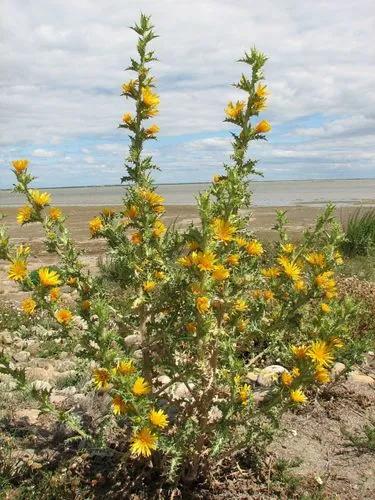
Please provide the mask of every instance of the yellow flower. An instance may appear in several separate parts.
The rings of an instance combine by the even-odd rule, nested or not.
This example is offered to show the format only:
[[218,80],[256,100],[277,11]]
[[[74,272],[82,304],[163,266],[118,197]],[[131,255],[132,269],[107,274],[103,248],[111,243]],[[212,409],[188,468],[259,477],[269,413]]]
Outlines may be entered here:
[[77,282],[77,278],[75,277],[69,277],[67,281],[67,285],[72,287],[76,286]]
[[281,380],[282,384],[286,386],[290,386],[292,384],[293,380],[293,375],[286,371],[281,374]]
[[187,243],[188,250],[190,251],[194,251],[199,249],[200,247],[199,243],[196,241],[192,240]]
[[199,296],[201,297],[197,297],[196,302],[196,307],[200,314],[204,314],[205,313],[209,310],[210,306],[210,301],[208,298],[204,296]]
[[278,262],[281,266],[285,275],[289,277],[290,279],[294,281],[298,281],[300,277],[300,275],[302,271],[300,267],[296,264],[290,261],[287,257],[283,256],[280,256],[277,260]]
[[125,215],[131,219],[133,219],[137,217],[139,212],[137,207],[134,205],[132,205],[128,207],[125,212]]
[[263,290],[263,297],[266,301],[270,301],[274,299],[274,295],[273,291],[269,290],[265,290],[264,292]]
[[231,100],[225,109],[225,112],[228,118],[235,120],[240,116],[242,112],[245,107],[245,102],[243,101],[238,101],[234,104]]
[[234,226],[229,223],[229,221],[223,219],[217,218],[213,221],[212,226],[214,231],[214,235],[216,239],[225,243],[231,241],[236,230]]
[[312,253],[307,254],[305,258],[308,263],[314,266],[322,267],[324,266],[326,261],[325,256],[325,255],[319,252],[312,252]]
[[[215,254],[211,252],[199,252],[196,259],[196,263],[198,267],[201,271],[210,271],[214,269],[215,268],[215,264],[216,258]],[[194,258],[194,251],[191,257],[193,260]]]
[[105,389],[109,386],[110,375],[107,369],[99,368],[94,370],[93,375],[93,380],[95,385],[97,389],[101,389],[101,388]]
[[197,327],[195,323],[194,322],[190,322],[186,324],[185,327],[188,333],[195,333],[197,329]]
[[43,193],[38,190],[30,190],[30,194],[33,201],[37,207],[41,208],[49,204],[51,200],[51,196],[48,192],[43,192]]
[[320,306],[323,313],[329,313],[331,311],[331,307],[327,304],[322,302]]
[[141,396],[149,394],[151,391],[151,389],[149,385],[145,380],[143,377],[138,377],[135,381],[133,385],[132,390],[133,394],[137,396]]
[[92,236],[96,235],[99,231],[103,229],[103,223],[100,217],[98,215],[91,220],[89,222],[89,229]]
[[161,271],[155,271],[154,274],[155,278],[159,280],[163,280],[164,279],[166,275],[165,272]]
[[8,278],[14,281],[22,281],[27,275],[27,267],[25,261],[21,260],[14,260],[10,266],[8,274]]
[[133,434],[131,447],[131,451],[133,455],[147,457],[151,456],[151,452],[157,448],[157,437],[147,428],[142,428],[141,430]]
[[180,257],[177,261],[182,267],[191,267],[193,264],[192,260],[190,256],[182,256],[184,257]]
[[63,325],[68,325],[70,322],[72,318],[72,312],[67,309],[61,309],[55,312],[55,317],[58,322],[59,323]]
[[158,106],[160,102],[160,100],[159,96],[155,93],[154,93],[150,87],[146,87],[142,89],[142,99],[143,103],[147,109],[147,115],[150,116],[155,116],[158,112]]
[[310,347],[307,354],[317,365],[322,366],[328,366],[332,363],[334,359],[329,345],[324,341],[318,340],[313,342]]
[[35,311],[37,304],[31,297],[29,297],[23,300],[21,305],[22,309],[26,314],[32,315],[36,312]]
[[60,278],[60,277],[56,271],[51,270],[47,268],[40,268],[38,272],[39,279],[41,284],[46,287],[50,287],[48,286],[54,287],[60,284],[61,283]]
[[157,412],[154,408],[150,413],[149,415],[149,419],[152,425],[153,425],[162,429],[168,426],[169,422],[168,417],[163,411],[161,408]]
[[234,304],[234,309],[239,312],[244,312],[248,307],[246,301],[242,299],[237,299],[235,303]]
[[128,82],[123,84],[122,86],[122,90],[124,94],[131,94],[134,92],[136,84],[136,80],[131,80]]
[[146,201],[153,207],[160,205],[164,202],[164,197],[163,197],[155,192],[147,189],[141,189],[139,192],[140,196]]
[[228,256],[226,260],[227,263],[232,266],[236,266],[239,262],[239,255],[237,254],[232,254]]
[[17,257],[21,258],[25,258],[29,255],[31,250],[29,246],[27,246],[20,244],[16,249],[16,253]]
[[314,375],[315,380],[319,383],[324,384],[329,382],[330,380],[330,374],[328,370],[322,367],[318,367],[315,372]]
[[159,238],[160,237],[166,232],[166,227],[163,222],[160,221],[156,221],[153,226],[153,234],[154,236]]
[[103,216],[109,218],[113,217],[115,215],[115,211],[112,209],[108,207],[104,207],[106,208],[103,208],[102,213]]
[[136,368],[134,367],[133,362],[132,360],[127,361],[123,360],[120,360],[117,364],[115,371],[116,374],[125,376],[130,375],[136,372]]
[[154,136],[155,135],[160,131],[160,127],[158,125],[154,124],[153,124],[145,130],[146,135],[150,136]]
[[245,238],[241,237],[237,237],[233,240],[238,244],[238,246],[242,247],[246,246],[248,242],[247,241]]
[[255,101],[253,105],[256,111],[261,111],[265,109],[266,107],[266,100],[268,93],[266,85],[263,85],[259,82],[256,90],[255,93]]
[[247,405],[249,400],[250,392],[251,394],[251,389],[250,385],[246,384],[243,384],[238,390],[239,397],[243,405]]
[[23,224],[30,221],[32,216],[33,212],[32,208],[29,206],[24,206],[18,209],[17,217],[17,221],[19,224]]
[[280,270],[276,267],[269,267],[271,268],[262,269],[261,272],[262,275],[267,278],[275,278],[279,276],[280,276]]
[[215,266],[215,268],[212,274],[213,279],[219,281],[220,281],[224,280],[228,278],[230,273],[229,272],[223,265],[217,265],[219,266]]
[[336,251],[333,256],[336,264],[338,265],[342,265],[344,261],[343,262],[342,254],[341,256],[340,252]]
[[295,249],[295,245],[294,244],[289,242],[289,243],[282,244],[281,247],[282,251],[287,254],[291,254],[294,250]]
[[258,134],[263,134],[268,132],[271,130],[271,126],[269,122],[265,120],[262,120],[256,125],[255,129],[255,133]]
[[62,216],[62,212],[59,208],[55,207],[52,207],[49,211],[49,218],[54,221],[58,221]]
[[49,296],[52,301],[57,301],[60,296],[60,289],[57,287],[53,288],[52,288],[49,293]]
[[293,346],[292,345],[291,350],[293,354],[296,358],[301,359],[306,358],[309,348],[305,345],[301,345],[297,346]]
[[17,174],[21,174],[22,173],[27,169],[29,162],[27,159],[19,159],[21,160],[16,160],[12,161],[12,163],[13,167]]
[[258,241],[256,240],[252,240],[254,241],[250,241],[246,246],[246,250],[249,255],[254,256],[258,256],[262,255],[264,251],[263,248],[262,244]]
[[156,282],[151,280],[150,280],[143,283],[143,288],[145,292],[150,292],[154,290],[156,286]]
[[296,378],[300,376],[301,374],[300,369],[298,367],[294,367],[292,370],[292,374],[294,378]]
[[290,391],[290,399],[291,397],[292,402],[299,404],[305,404],[308,400],[306,396],[302,390],[301,389],[298,389]]
[[296,291],[298,292],[302,292],[306,291],[306,284],[303,280],[299,279],[296,281],[295,281],[293,286]]
[[328,298],[333,298],[336,294],[336,283],[334,279],[333,278],[333,271],[327,271],[325,272],[320,274],[316,276],[315,281],[316,285],[320,288],[326,292],[327,299]]
[[133,118],[131,113],[129,112],[128,112],[124,114],[122,118],[123,123],[129,125],[133,122]]
[[138,232],[136,232],[131,235],[131,241],[134,245],[138,245],[141,244],[142,240],[142,235]]
[[115,395],[112,399],[112,408],[114,415],[122,415],[126,414],[128,407],[126,403],[120,395]]

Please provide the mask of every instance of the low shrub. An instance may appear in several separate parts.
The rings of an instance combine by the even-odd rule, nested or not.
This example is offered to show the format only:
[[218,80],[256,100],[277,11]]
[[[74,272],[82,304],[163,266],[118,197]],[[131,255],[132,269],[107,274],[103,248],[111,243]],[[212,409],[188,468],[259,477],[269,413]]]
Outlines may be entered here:
[[345,228],[345,238],[342,243],[342,249],[344,253],[350,257],[357,256],[367,256],[373,254],[375,249],[375,210],[371,209],[358,209],[354,214],[350,216]]

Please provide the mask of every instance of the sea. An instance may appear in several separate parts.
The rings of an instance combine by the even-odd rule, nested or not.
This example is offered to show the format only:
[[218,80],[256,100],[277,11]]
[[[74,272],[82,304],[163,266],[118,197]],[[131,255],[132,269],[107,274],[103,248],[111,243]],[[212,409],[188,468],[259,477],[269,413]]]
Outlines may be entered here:
[[[251,182],[251,189],[253,193],[253,206],[275,207],[303,205],[318,206],[324,205],[328,202],[332,202],[338,206],[352,205],[375,206],[375,179],[328,180],[255,181]],[[52,194],[54,205],[65,206],[111,206],[120,205],[127,188],[123,185],[111,185],[109,186],[68,187],[46,189]],[[198,183],[187,183],[185,184],[160,184],[157,191],[165,197],[167,205],[196,205],[196,196],[207,188],[210,184]],[[18,206],[24,202],[23,196],[7,190],[0,190],[0,207]]]

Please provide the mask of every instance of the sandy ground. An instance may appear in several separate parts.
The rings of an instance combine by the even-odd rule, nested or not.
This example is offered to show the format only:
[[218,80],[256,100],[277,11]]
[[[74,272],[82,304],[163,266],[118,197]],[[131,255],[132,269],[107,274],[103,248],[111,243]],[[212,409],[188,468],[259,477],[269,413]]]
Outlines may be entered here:
[[[82,259],[92,270],[96,267],[97,257],[104,254],[106,249],[105,242],[98,239],[91,240],[88,229],[88,221],[100,212],[103,207],[83,207],[73,206],[64,208],[64,212],[67,217],[67,225],[76,243],[85,253]],[[5,208],[0,208],[0,212],[5,215],[4,223],[8,228],[12,243],[28,243],[32,249],[32,256],[29,261],[30,270],[44,265],[50,265],[56,263],[56,256],[47,253],[43,244],[44,235],[40,224],[31,224],[21,227],[16,222],[17,207]],[[322,212],[322,207],[300,206],[279,208],[287,210],[289,222],[288,229],[292,239],[296,239],[304,229],[311,226],[318,215]],[[275,238],[276,233],[271,229],[275,222],[276,207],[256,207],[249,215],[249,224],[263,241]],[[187,205],[168,206],[164,218],[166,225],[176,222],[179,227],[186,227],[190,222],[199,223],[198,213],[195,207]],[[0,260],[0,301],[12,301],[19,302],[24,295],[14,283],[9,282],[7,275],[8,264]],[[344,223],[357,207],[345,207],[337,209],[337,218]],[[120,207],[111,207],[118,211]]]

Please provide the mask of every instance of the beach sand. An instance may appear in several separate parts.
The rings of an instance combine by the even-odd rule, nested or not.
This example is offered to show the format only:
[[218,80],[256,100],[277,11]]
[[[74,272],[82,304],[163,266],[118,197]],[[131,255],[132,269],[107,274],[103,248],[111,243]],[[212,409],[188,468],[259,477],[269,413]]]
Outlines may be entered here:
[[[105,241],[100,239],[90,239],[88,228],[88,221],[100,212],[103,207],[75,207],[64,207],[63,211],[67,217],[67,225],[78,247],[85,251],[81,261],[86,263],[92,271],[95,271],[98,257],[105,255],[106,249]],[[17,208],[13,207],[7,207],[0,210],[6,216],[3,221],[8,228],[12,243],[25,243],[31,245],[32,255],[29,260],[29,268],[34,269],[44,265],[51,265],[57,262],[57,258],[54,254],[50,254],[45,250],[43,242],[44,236],[40,224],[31,224],[21,227],[16,221]],[[304,229],[312,226],[316,218],[322,211],[322,207],[300,206],[278,208],[287,210],[288,223],[287,227],[292,240],[298,239]],[[249,225],[263,241],[270,241],[276,238],[276,232],[271,229],[275,222],[276,207],[256,207],[249,214]],[[168,225],[174,222],[182,229],[187,226],[190,222],[199,223],[198,213],[195,207],[188,205],[169,205],[163,220]],[[18,302],[26,295],[20,291],[17,284],[10,282],[7,278],[8,263],[0,260],[0,303],[4,301],[13,301]],[[349,216],[357,207],[346,207],[338,208],[336,212],[337,219],[344,224]],[[119,206],[113,206],[113,210],[119,210]]]

